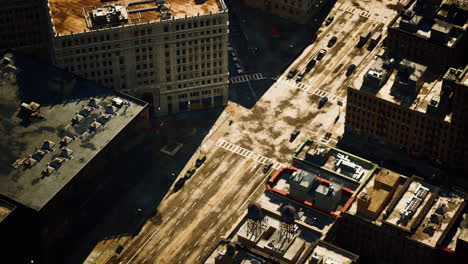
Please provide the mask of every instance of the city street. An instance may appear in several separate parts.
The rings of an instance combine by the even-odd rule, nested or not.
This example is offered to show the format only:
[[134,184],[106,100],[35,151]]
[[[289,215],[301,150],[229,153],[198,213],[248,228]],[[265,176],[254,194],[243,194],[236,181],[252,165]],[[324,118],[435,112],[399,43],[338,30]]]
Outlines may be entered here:
[[[384,14],[375,14],[342,0],[337,2],[331,12],[335,20],[328,26],[322,25],[318,31],[318,40],[300,50],[298,55],[287,69],[272,75],[272,70],[264,73],[260,67],[251,72],[245,70],[245,74],[231,74],[231,101],[202,142],[202,146],[195,152],[177,178],[182,177],[202,151],[207,154],[207,160],[178,192],[173,193],[171,188],[157,207],[157,214],[147,221],[136,236],[126,236],[99,243],[84,263],[171,263],[200,263],[220,238],[226,235],[246,209],[246,205],[257,198],[264,190],[264,181],[268,175],[262,172],[264,164],[273,163],[273,170],[291,163],[294,150],[305,140],[311,138],[334,146],[344,131],[344,114],[346,99],[346,84],[352,77],[346,77],[345,72],[349,64],[355,63],[359,72],[359,64],[373,58],[377,49],[368,52],[367,45],[360,49],[355,47],[360,34],[367,29],[380,30],[397,11],[391,10]],[[299,82],[285,78],[289,71],[294,68],[302,72],[307,64],[323,48],[327,49],[327,55]],[[257,60],[245,51],[238,52],[239,43],[232,43],[242,66],[251,64],[242,61]],[[336,36],[338,40],[332,47],[327,48],[327,43],[332,36]],[[318,103],[324,95],[330,100],[320,109]],[[301,131],[291,144],[290,135],[295,130]],[[379,2],[384,10],[389,1]],[[249,40],[242,45],[249,46],[256,45]],[[326,137],[326,133],[331,133],[332,137]],[[262,49],[260,53],[270,53]],[[278,71],[282,65],[276,65]]]

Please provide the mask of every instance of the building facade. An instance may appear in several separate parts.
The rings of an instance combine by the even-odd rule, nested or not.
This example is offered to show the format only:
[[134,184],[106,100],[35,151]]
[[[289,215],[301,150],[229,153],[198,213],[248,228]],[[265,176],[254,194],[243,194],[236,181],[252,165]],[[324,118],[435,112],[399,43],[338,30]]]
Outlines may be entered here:
[[248,0],[243,1],[247,6],[260,9],[264,11],[292,21],[301,24],[306,24],[310,19],[312,17],[319,12],[326,2],[330,0],[254,0],[250,1]]
[[[149,1],[139,5],[140,9],[133,8],[133,3],[129,1],[122,1],[118,4],[105,6],[97,0],[90,4],[74,3],[72,8],[64,8],[60,0],[48,0],[51,13],[51,21],[54,33],[52,40],[53,63],[84,78],[95,81],[105,86],[134,95],[150,103],[156,115],[161,115],[226,105],[228,100],[228,58],[227,54],[228,34],[228,21],[227,8],[222,0],[208,0],[198,4],[190,0]],[[119,11],[120,17],[114,21],[102,23],[97,12],[107,12],[104,16],[114,16]],[[71,16],[75,19],[64,19],[63,16]]]
[[[439,165],[443,165],[448,168],[468,170],[467,125],[466,117],[468,97],[467,90],[467,68],[461,69],[450,68],[442,78],[432,83],[420,83],[415,79],[400,77],[402,69],[400,65],[387,70],[388,65],[384,62],[377,66],[371,66],[368,71],[364,73],[363,81],[348,87],[345,126],[347,132],[353,132],[369,139],[375,139],[384,141],[405,149],[416,156],[425,156]],[[375,64],[380,64],[378,59]]]
[[442,73],[446,71],[449,67],[461,67],[466,63],[468,56],[465,50],[468,43],[468,39],[466,33],[468,14],[468,7],[459,6],[455,3],[449,4],[441,4],[442,0],[430,1],[423,1],[417,0],[407,9],[402,12],[389,24],[387,37],[384,42],[385,46],[396,55],[416,61],[427,65],[434,71]]
[[30,0],[2,0],[0,6],[0,49],[14,49],[23,53],[35,56],[41,59],[48,59],[48,55],[43,52],[48,50],[49,36],[49,29],[47,19],[47,8],[46,1]]

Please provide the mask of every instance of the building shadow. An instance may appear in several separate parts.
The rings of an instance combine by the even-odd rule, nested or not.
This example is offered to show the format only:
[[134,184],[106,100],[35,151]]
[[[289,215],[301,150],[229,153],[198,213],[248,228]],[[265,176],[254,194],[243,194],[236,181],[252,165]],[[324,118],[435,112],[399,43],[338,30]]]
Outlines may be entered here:
[[[193,155],[197,152],[216,121],[225,108],[216,108],[214,109],[183,113],[166,117],[162,119],[152,120],[156,124],[163,124],[160,129],[147,131],[149,135],[145,141],[123,157],[109,173],[116,173],[111,185],[102,187],[99,197],[93,200],[93,210],[88,212],[87,218],[90,222],[84,223],[73,238],[69,237],[67,241],[75,241],[72,245],[68,244],[59,251],[64,263],[83,263],[98,243],[104,244],[109,243],[111,239],[115,242],[124,237],[133,237],[139,234],[144,225],[165,225],[158,210],[160,204],[166,195],[174,195],[173,184]],[[183,147],[172,157],[159,151],[163,146],[174,142],[182,143]],[[115,254],[119,254],[124,245],[119,245]]]
[[[298,58],[309,45],[313,45],[312,40],[323,22],[329,14],[336,1],[329,1],[320,12],[307,23],[303,25],[295,23],[277,16],[272,15],[257,9],[246,7],[243,1],[225,0],[229,10],[230,33],[229,40],[234,50],[229,51],[229,68],[231,83],[230,100],[247,108],[252,108],[255,104],[271,86],[280,75],[285,72],[294,60]],[[235,82],[231,81],[240,78],[236,76],[259,74],[265,78],[257,81],[253,76],[249,82]],[[238,60],[233,58],[233,51]],[[238,71],[240,66],[242,72]]]

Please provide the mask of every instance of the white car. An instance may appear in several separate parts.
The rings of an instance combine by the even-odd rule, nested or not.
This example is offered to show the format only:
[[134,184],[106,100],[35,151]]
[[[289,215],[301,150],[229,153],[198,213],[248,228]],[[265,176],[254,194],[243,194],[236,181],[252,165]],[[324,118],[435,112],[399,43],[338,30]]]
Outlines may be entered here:
[[243,74],[244,73],[242,69],[237,69],[237,73],[239,74]]
[[233,47],[229,45],[228,47],[228,51],[234,51]]
[[242,69],[242,68],[239,63],[235,63],[236,68],[238,69]]
[[233,56],[232,59],[234,62],[238,62],[238,58],[235,56]]

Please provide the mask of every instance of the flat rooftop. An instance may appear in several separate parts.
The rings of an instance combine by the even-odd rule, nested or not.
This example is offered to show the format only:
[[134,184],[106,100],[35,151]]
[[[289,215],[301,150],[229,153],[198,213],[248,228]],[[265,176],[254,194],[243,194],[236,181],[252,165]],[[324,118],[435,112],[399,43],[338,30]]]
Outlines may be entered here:
[[295,224],[289,238],[285,235],[281,235],[281,219],[275,216],[265,215],[264,218],[261,230],[257,233],[250,231],[248,223],[248,217],[244,218],[239,229],[238,229],[236,238],[238,242],[248,241],[249,244],[253,244],[255,250],[267,255],[272,255],[281,256],[281,258],[291,263],[298,259],[305,256],[308,247],[313,243],[319,240],[321,235],[314,231],[302,227]]
[[[0,144],[2,151],[0,158],[0,194],[38,212],[85,166],[146,107],[146,103],[87,81],[75,78],[68,73],[54,67],[40,63],[26,57],[9,54],[11,61],[9,68],[15,67],[16,72],[10,70],[3,74],[2,96],[0,98]],[[25,111],[21,104],[34,108],[31,102],[40,104],[39,112],[43,119],[30,117],[29,121],[23,115]],[[112,99],[122,100],[123,105],[119,107],[113,106]],[[66,150],[61,149],[61,139],[66,140]],[[71,121],[75,118],[79,120],[76,124]]]
[[335,218],[312,208],[304,206],[298,203],[289,200],[279,195],[269,192],[264,192],[258,199],[256,203],[260,205],[262,209],[267,211],[273,214],[280,216],[280,211],[282,207],[288,205],[292,206],[296,209],[296,213],[295,217],[296,221],[309,228],[322,234],[324,237],[328,231],[335,221]]
[[401,190],[403,193],[398,194],[399,199],[393,208],[387,208],[391,210],[387,213],[388,217],[386,218],[385,222],[393,225],[412,233],[412,227],[419,225],[420,217],[427,214],[427,205],[431,203],[431,197],[437,192],[437,188],[425,182],[421,178],[412,177],[406,184],[406,189]]
[[[237,248],[235,254],[235,256],[233,260],[233,264],[274,264],[274,262],[272,262],[266,259],[252,253],[242,248]],[[215,264],[215,258],[221,254],[226,254],[226,245],[229,244],[225,241],[221,241],[214,250],[213,250],[205,261],[204,264]]]
[[415,3],[399,16],[389,27],[391,28],[400,30],[418,37],[422,39],[425,39],[440,43],[448,47],[453,47],[462,36],[467,27],[466,21],[468,17],[467,12],[460,9],[454,12],[452,11],[449,12],[450,6],[445,4],[441,5],[437,11],[437,16],[434,18],[426,17],[421,13],[417,11],[416,4],[416,0]]
[[464,201],[464,197],[461,196],[454,193],[448,192],[441,190],[438,195],[436,202],[432,206],[424,217],[422,222],[411,237],[411,238],[434,248],[437,244],[441,244],[446,234],[450,231],[449,229],[460,213],[461,206]]
[[366,179],[370,176],[377,166],[371,162],[346,152],[317,142],[312,140],[307,140],[301,149],[296,153],[295,158],[307,163],[314,165],[344,178],[350,181],[358,183],[358,184],[366,181]]
[[[275,186],[271,186],[276,189],[289,195],[293,196],[290,191],[291,181],[291,175],[293,174],[287,173],[280,174]],[[343,209],[346,203],[350,198],[351,194],[347,192],[343,191],[340,199],[336,208],[332,211],[337,214]],[[314,178],[318,176],[323,179],[324,173],[323,171],[301,171],[306,175],[303,177],[308,177],[307,173]],[[339,183],[332,181],[333,185],[338,186],[346,187]],[[308,192],[313,192],[317,189],[312,188]],[[317,184],[312,184],[317,188]],[[313,201],[305,201],[311,203]],[[301,198],[295,197],[299,199]]]
[[[397,195],[402,189],[407,178],[387,169],[383,169],[371,177],[364,186],[358,196],[366,195],[368,200],[370,200],[369,204],[362,213],[358,208],[358,199],[355,200],[349,208],[347,212],[351,214],[366,218],[371,221],[380,225],[382,221],[382,215],[383,209],[397,199]],[[394,186],[392,191],[390,186]]]
[[0,222],[1,222],[6,218],[7,218],[10,213],[15,209],[15,206],[5,201],[0,199]]
[[318,263],[313,261],[321,258],[324,264],[330,263],[331,264],[349,264],[354,263],[358,260],[358,255],[352,253],[330,244],[323,241],[319,241],[315,248],[314,248],[310,257],[307,259],[310,261],[305,263]]
[[[431,105],[433,100],[440,102],[440,98],[442,89],[442,78],[438,75],[426,71],[420,81],[421,85],[420,88],[416,89],[417,93],[415,95],[406,93],[407,89],[402,89],[397,86],[397,80],[398,70],[396,69],[389,71],[388,79],[379,87],[372,86],[365,82],[365,76],[369,71],[380,70],[375,68],[382,68],[384,58],[379,57],[375,60],[371,60],[360,73],[355,75],[354,80],[351,81],[351,87],[357,90],[362,90],[372,94],[376,97],[397,105],[405,106],[406,108],[423,113],[427,113],[428,109],[428,105]],[[442,117],[447,122],[451,122],[451,112]],[[421,65],[413,62],[410,63],[414,65],[416,71],[421,71]],[[383,68],[382,72],[386,72]]]
[[[91,7],[96,7],[113,4],[117,4],[128,5],[127,10],[130,11],[136,9],[150,8],[157,6],[155,1],[148,1],[126,0],[102,2],[101,0],[48,0],[51,12],[52,22],[57,34],[62,35],[67,35],[73,33],[79,33],[91,30],[87,25],[84,15],[84,9],[89,11]],[[222,8],[217,0],[207,0],[200,4],[196,4],[194,0],[166,0],[171,16],[176,19],[184,18],[186,16],[192,16],[221,12]],[[155,10],[141,12],[129,13],[130,24],[138,24],[157,21],[160,21],[159,12]]]

